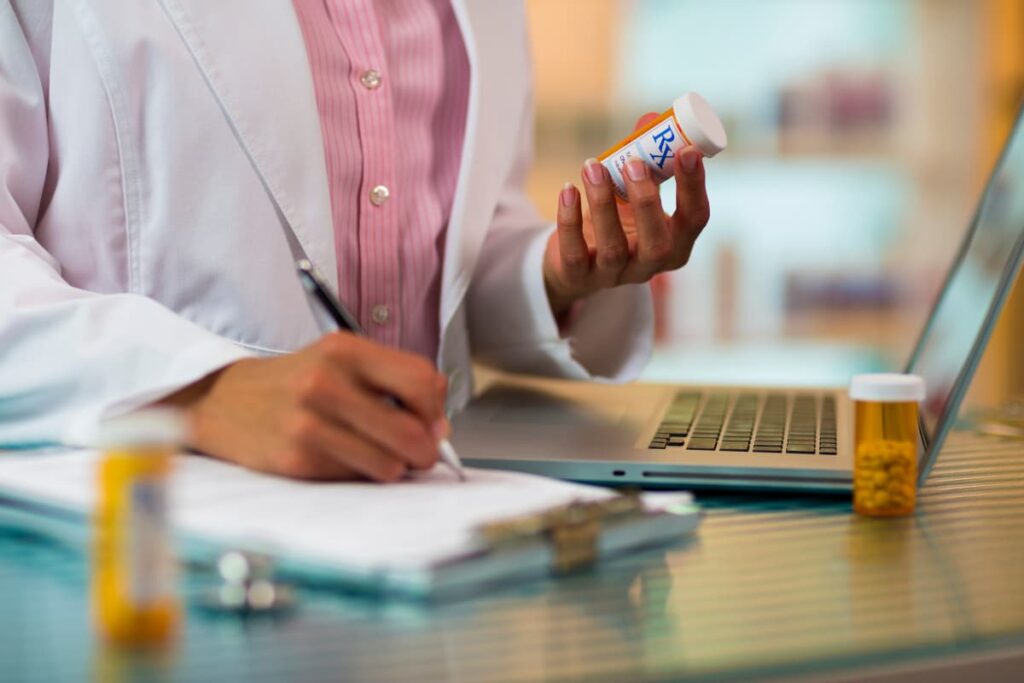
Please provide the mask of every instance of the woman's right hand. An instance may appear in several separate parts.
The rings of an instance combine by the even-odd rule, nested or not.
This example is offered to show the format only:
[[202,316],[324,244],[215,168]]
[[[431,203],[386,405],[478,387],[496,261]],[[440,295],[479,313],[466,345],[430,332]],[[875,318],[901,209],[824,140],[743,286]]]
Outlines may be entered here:
[[[387,483],[401,478],[409,469],[427,469],[438,461],[437,442],[449,432],[444,410],[447,386],[446,379],[423,357],[381,346],[364,338],[341,332],[329,334],[296,353],[272,358],[237,361],[160,402],[183,408],[192,426],[191,448],[257,470],[302,479],[369,479]],[[391,395],[404,403],[404,410],[386,399]]]

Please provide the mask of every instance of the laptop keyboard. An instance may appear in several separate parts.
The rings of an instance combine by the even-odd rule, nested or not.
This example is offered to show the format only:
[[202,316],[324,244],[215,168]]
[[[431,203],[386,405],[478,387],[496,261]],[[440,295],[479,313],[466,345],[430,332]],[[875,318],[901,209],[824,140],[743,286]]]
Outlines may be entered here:
[[706,394],[684,390],[675,395],[649,445],[651,449],[682,448],[693,451],[721,451],[805,455],[810,454],[837,455],[836,397],[802,393],[745,393],[713,392]]

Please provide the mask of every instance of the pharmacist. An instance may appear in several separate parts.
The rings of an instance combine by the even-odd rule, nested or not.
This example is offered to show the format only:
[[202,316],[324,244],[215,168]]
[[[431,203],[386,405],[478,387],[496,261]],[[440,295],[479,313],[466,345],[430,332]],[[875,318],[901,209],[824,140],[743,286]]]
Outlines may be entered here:
[[[679,211],[667,218],[642,164],[628,183],[632,210],[617,211],[607,170],[586,164],[576,185],[552,190],[559,226],[545,225],[523,193],[531,145],[531,86],[523,5],[485,0],[301,0],[272,2],[184,0],[61,2],[50,0],[0,0],[0,444],[73,441],[95,420],[156,402],[178,405],[193,419],[192,448],[248,467],[293,477],[392,480],[436,461],[435,436],[446,432],[445,405],[458,409],[470,398],[470,358],[510,370],[581,378],[627,379],[638,373],[651,347],[652,317],[647,280],[684,264],[709,214],[702,159],[693,147],[674,155]],[[368,330],[369,340],[338,333],[322,336],[295,273],[295,254],[310,258]],[[398,396],[410,409],[404,413],[380,400],[382,393]],[[581,192],[590,208],[581,215]]]

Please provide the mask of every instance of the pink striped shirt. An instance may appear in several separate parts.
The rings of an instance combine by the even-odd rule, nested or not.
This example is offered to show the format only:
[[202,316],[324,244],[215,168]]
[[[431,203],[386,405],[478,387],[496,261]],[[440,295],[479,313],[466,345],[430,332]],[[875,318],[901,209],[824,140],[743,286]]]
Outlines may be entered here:
[[469,86],[469,66],[460,32],[449,0],[292,0],[307,48],[321,124],[337,251],[339,295],[375,341],[413,351],[435,360],[439,338],[439,291],[445,232],[450,213],[461,156]]

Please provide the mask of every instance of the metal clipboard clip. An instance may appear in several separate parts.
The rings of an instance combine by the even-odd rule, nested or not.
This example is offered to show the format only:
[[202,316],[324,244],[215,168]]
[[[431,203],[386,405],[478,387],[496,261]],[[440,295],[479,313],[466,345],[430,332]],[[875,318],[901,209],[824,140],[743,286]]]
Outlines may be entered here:
[[541,541],[547,543],[552,551],[551,571],[556,574],[562,574],[593,565],[598,556],[598,544],[602,531],[609,525],[643,517],[646,513],[642,501],[636,492],[628,492],[604,501],[579,501],[533,514],[485,524],[479,527],[478,532],[492,550],[500,551],[509,547]]

